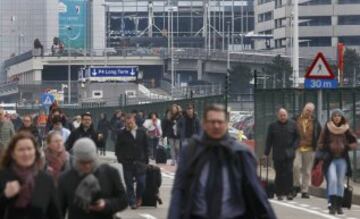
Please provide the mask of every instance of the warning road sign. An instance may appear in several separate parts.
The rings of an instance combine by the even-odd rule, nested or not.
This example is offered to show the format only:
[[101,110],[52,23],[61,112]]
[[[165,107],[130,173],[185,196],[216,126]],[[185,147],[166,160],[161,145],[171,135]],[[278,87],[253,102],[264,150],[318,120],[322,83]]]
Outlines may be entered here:
[[54,101],[55,99],[53,95],[49,93],[44,93],[43,95],[42,93],[41,100],[41,104],[44,105],[51,105]]
[[305,76],[305,78],[310,79],[333,79],[336,77],[335,76],[332,72],[330,67],[324,56],[321,52],[319,52],[312,63]]

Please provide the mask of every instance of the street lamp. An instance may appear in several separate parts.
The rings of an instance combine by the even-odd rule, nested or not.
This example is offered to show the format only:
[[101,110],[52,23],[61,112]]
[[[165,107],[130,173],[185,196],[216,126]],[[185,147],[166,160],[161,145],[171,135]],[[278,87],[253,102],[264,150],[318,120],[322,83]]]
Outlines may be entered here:
[[69,33],[72,29],[72,27],[70,26],[67,27],[68,35],[67,34],[68,42],[68,104],[72,103],[71,102],[71,63],[70,59],[71,55],[70,54],[71,50],[70,41],[70,33]]

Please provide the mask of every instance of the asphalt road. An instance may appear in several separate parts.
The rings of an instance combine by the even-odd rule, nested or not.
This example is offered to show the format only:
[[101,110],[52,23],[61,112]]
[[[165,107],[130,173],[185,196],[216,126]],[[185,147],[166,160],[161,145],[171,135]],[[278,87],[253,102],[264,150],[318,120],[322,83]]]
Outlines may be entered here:
[[[311,199],[301,199],[299,196],[292,201],[277,201],[276,199],[270,200],[278,218],[281,219],[360,219],[360,205],[353,205],[352,210],[344,209],[344,215],[340,216],[332,216],[328,214],[327,201],[323,199],[315,197],[311,197]],[[172,184],[173,184],[175,168],[168,166],[161,166],[163,179],[163,183],[161,187],[161,196],[164,203],[156,208],[142,208],[135,210],[128,209],[120,213],[119,216],[123,219],[166,219],[170,201]]]

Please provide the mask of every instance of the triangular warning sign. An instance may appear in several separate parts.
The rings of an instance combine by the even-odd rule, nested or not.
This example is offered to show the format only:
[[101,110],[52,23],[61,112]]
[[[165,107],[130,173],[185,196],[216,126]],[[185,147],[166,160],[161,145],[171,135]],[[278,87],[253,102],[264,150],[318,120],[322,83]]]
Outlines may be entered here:
[[314,79],[334,79],[335,77],[335,76],[332,72],[330,67],[324,56],[321,52],[319,52],[312,63],[305,76],[305,78]]
[[52,100],[50,96],[48,95],[47,95],[43,103],[45,105],[51,105],[52,104]]

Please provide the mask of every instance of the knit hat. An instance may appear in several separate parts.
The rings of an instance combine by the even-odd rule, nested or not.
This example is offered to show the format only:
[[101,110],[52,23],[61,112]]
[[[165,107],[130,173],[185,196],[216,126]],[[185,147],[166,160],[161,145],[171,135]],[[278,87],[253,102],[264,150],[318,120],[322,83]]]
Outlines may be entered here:
[[75,142],[73,149],[73,154],[75,159],[79,161],[97,161],[97,156],[96,147],[94,141],[89,138],[81,138]]
[[341,116],[341,117],[345,117],[345,113],[340,109],[334,109],[332,112],[331,117],[333,117],[337,114]]

